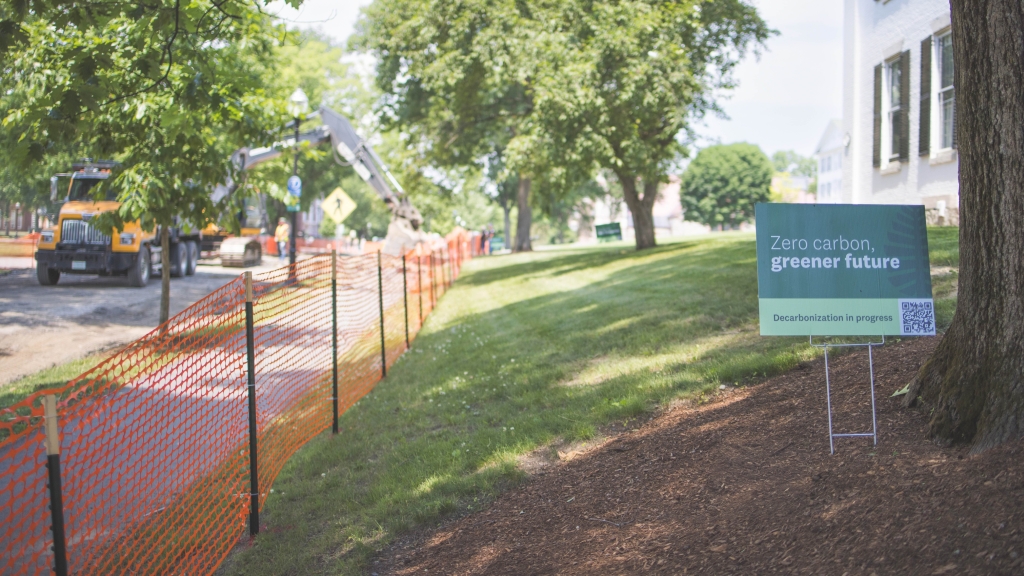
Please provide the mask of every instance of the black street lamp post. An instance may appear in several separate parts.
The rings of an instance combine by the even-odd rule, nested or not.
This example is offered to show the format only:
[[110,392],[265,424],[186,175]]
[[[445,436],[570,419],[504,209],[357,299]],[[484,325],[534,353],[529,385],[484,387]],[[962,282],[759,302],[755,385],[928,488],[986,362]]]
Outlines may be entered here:
[[[301,88],[297,88],[289,98],[288,110],[294,118],[295,138],[295,155],[293,167],[293,176],[297,177],[299,148],[300,124],[308,109],[308,98]],[[289,207],[290,215],[289,263],[294,265],[296,261],[297,231],[297,226],[300,198],[296,197],[294,207]]]

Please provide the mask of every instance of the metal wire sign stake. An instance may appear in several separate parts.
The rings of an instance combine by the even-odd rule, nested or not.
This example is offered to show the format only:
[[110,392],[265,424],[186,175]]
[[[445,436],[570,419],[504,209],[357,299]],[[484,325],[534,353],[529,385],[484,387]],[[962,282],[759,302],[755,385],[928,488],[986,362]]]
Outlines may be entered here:
[[[826,343],[814,345],[813,336],[809,336],[809,344],[813,347],[823,349],[824,354],[826,393],[830,450],[831,455],[835,453],[834,439],[842,437],[872,437],[873,445],[877,445],[877,422],[875,388],[873,365],[873,347],[886,344],[884,334],[880,342],[832,344]],[[829,370],[829,361],[828,350],[831,347],[839,348],[844,347],[867,347],[869,364],[872,432],[834,433],[832,415],[831,386]]]

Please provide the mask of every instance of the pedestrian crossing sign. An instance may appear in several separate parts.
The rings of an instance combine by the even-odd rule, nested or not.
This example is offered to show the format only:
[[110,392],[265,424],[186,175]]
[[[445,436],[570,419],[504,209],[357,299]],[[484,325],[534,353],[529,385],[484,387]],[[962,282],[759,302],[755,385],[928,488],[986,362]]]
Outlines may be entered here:
[[325,214],[329,216],[334,223],[341,224],[355,210],[357,206],[355,202],[344,192],[342,188],[338,187],[324,200],[321,206]]

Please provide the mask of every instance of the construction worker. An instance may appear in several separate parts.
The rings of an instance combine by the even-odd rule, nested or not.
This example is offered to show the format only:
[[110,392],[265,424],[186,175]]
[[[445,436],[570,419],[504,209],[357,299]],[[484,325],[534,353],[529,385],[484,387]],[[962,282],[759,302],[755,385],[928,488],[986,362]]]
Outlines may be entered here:
[[287,257],[287,252],[290,235],[290,227],[285,217],[281,217],[279,220],[278,225],[275,231],[275,239],[279,254],[279,259],[282,263]]

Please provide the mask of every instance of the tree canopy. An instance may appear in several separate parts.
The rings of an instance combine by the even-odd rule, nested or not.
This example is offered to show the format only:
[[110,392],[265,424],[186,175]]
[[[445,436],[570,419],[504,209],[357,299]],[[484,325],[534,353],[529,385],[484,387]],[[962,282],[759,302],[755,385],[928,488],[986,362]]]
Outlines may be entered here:
[[489,164],[486,158],[496,152],[502,157],[503,170],[497,181],[504,182],[514,175],[519,183],[519,248],[529,249],[530,208],[528,199],[531,178],[544,169],[537,164],[545,155],[538,152],[531,121],[533,106],[532,86],[534,75],[530,72],[537,60],[530,50],[537,30],[527,2],[473,0],[455,3],[420,0],[379,0],[366,9],[353,44],[377,56],[377,86],[383,93],[381,116],[383,125],[400,129],[425,162],[443,170],[484,171]]
[[813,178],[817,177],[817,161],[812,157],[805,157],[791,150],[786,151],[778,151],[773,154],[771,158],[775,171]]
[[769,201],[773,166],[766,155],[756,145],[745,143],[711,146],[700,151],[697,156],[689,165],[681,177],[680,194],[686,220],[698,222],[713,227],[733,228],[753,217],[756,203]]
[[42,162],[60,153],[117,159],[122,167],[107,185],[119,192],[120,210],[95,222],[102,227],[118,227],[120,222],[146,216],[145,225],[166,224],[178,216],[199,226],[217,213],[208,196],[213,185],[224,181],[231,175],[230,155],[240,142],[261,136],[278,121],[280,107],[268,97],[267,84],[273,51],[286,33],[252,5],[241,1],[179,0],[144,5],[119,1],[97,5],[75,2],[40,3],[30,11],[5,10],[3,27],[15,30],[0,52],[5,73],[1,98],[4,133],[17,135],[17,141],[2,154],[19,172],[37,176]]
[[659,184],[665,177],[669,166],[685,150],[682,141],[690,131],[690,121],[716,109],[715,95],[736,85],[731,72],[749,50],[758,48],[773,32],[750,4],[740,0],[665,2],[642,0],[598,2],[579,0],[557,3],[545,20],[558,35],[559,72],[545,77],[543,94],[550,95],[546,120],[556,130],[563,130],[567,122],[562,118],[579,119],[581,126],[572,131],[593,144],[570,148],[593,153],[596,163],[614,172],[622,186],[624,199],[633,216],[638,249],[655,245],[652,212]]
[[357,44],[378,56],[377,82],[385,95],[384,116],[408,130],[434,160],[447,165],[469,165],[498,149],[508,170],[520,176],[519,205],[521,218],[530,179],[543,180],[548,194],[566,195],[591,178],[598,167],[607,167],[617,174],[638,230],[638,248],[654,245],[652,207],[668,167],[683,149],[679,139],[687,133],[690,119],[715,109],[715,93],[733,87],[732,70],[748,50],[764,42],[773,33],[750,4],[741,0],[698,0],[664,3],[651,0],[546,2],[473,0],[454,4],[424,0],[378,0],[367,10]]

